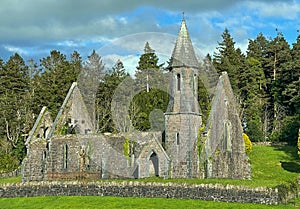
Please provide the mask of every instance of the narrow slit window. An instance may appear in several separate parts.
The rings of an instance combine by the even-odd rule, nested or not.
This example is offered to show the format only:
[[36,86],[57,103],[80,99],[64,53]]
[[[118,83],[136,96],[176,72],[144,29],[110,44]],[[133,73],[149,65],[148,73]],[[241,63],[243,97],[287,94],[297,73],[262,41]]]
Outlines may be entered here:
[[178,132],[176,134],[176,141],[177,145],[180,145],[180,136]]
[[177,91],[180,91],[181,89],[181,75],[179,74],[177,74]]
[[165,147],[166,143],[166,134],[164,130],[162,133],[162,144],[163,148],[167,148]]
[[68,168],[68,145],[66,144],[64,145],[63,154],[63,168],[66,169]]
[[197,89],[198,91],[197,86],[198,88],[197,83],[197,75],[195,74],[194,73],[193,84],[194,95],[197,95]]
[[43,161],[46,160],[47,154],[46,156],[46,151],[44,150],[42,154],[42,159]]

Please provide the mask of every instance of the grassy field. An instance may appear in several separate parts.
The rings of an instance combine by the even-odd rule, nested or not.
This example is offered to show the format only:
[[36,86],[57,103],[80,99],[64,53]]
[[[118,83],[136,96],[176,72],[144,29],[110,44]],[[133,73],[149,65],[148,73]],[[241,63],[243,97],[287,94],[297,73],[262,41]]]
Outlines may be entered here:
[[[272,206],[248,204],[228,203],[221,203],[205,201],[193,200],[170,199],[154,198],[128,198],[106,197],[35,197],[33,198],[12,198],[8,199],[4,198],[0,198],[0,208],[82,208],[139,208],[174,208],[178,209],[183,208],[250,208],[296,208],[300,207],[300,199],[296,200],[295,204],[292,202],[286,205]],[[278,146],[273,147],[263,146],[254,146],[252,151],[249,155],[252,166],[252,180],[241,180],[199,179],[173,179],[165,180],[158,178],[140,179],[136,181],[184,182],[191,183],[215,183],[239,185],[245,185],[253,187],[263,186],[274,187],[280,184],[286,183],[291,181],[298,177],[300,172],[300,161],[297,152],[296,147],[285,146],[285,147]],[[15,182],[19,182],[21,178],[14,178],[10,179],[0,179],[0,183]]]
[[228,203],[214,202],[195,200],[170,199],[154,198],[127,198],[105,197],[36,197],[32,198],[22,198],[4,199],[0,199],[0,208],[3,209],[17,208],[28,209],[61,209],[65,209],[69,208],[76,209],[96,209],[100,208],[111,209],[128,209],[132,208],[145,209],[177,209],[208,208],[227,209],[231,208],[244,209],[255,209],[259,208],[264,209],[269,209],[273,208],[278,209],[284,209],[295,208],[292,204],[275,206],[259,205],[250,204]]
[[7,183],[13,183],[20,182],[21,181],[21,177],[20,176],[18,177],[11,178],[7,178],[1,179],[0,177],[0,184]]
[[300,160],[297,154],[297,148],[289,146],[282,147],[282,146],[269,147],[263,146],[254,146],[252,152],[249,157],[250,157],[252,166],[252,180],[254,185],[268,186],[270,187],[290,181],[298,177],[300,172]]

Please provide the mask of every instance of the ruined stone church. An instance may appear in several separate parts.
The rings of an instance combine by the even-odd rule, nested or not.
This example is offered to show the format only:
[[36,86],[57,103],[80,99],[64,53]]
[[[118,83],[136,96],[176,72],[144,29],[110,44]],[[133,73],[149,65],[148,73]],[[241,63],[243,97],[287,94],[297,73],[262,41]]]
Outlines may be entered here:
[[131,132],[115,134],[95,134],[94,125],[77,83],[73,83],[54,121],[53,121],[45,106],[41,111],[26,141],[27,154],[22,164],[22,181],[42,181],[64,179],[76,179],[80,178],[95,179],[120,178],[144,178],[154,176],[165,178],[222,178],[245,179],[251,178],[251,167],[245,151],[245,147],[242,135],[242,128],[230,82],[226,72],[222,73],[216,86],[209,119],[205,129],[205,134],[199,134],[200,127],[204,126],[198,101],[198,80],[200,65],[195,53],[187,28],[185,19],[183,19],[168,68],[171,75],[169,84],[170,94],[170,102],[164,115],[165,119],[165,130],[161,132],[154,131],[144,132]]

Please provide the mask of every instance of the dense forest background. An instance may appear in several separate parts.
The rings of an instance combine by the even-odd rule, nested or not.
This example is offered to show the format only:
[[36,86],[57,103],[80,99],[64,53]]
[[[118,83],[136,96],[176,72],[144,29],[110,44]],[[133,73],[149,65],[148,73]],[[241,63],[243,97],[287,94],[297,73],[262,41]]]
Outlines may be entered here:
[[[111,109],[111,103],[114,92],[118,85],[129,75],[120,60],[109,71],[105,71],[100,55],[93,51],[85,63],[78,52],[74,51],[69,57],[54,49],[48,57],[43,58],[37,63],[33,60],[25,62],[19,54],[12,55],[6,63],[0,59],[0,172],[9,171],[18,167],[26,154],[25,140],[43,105],[48,107],[54,119],[72,83],[78,80],[78,76],[84,76],[80,80],[89,80],[88,84],[96,88],[95,103],[95,113],[96,129],[97,133],[113,132],[117,130],[112,120]],[[208,54],[199,68],[208,71],[207,66],[216,68],[217,73],[227,71],[235,94],[244,130],[252,141],[282,141],[293,145],[297,143],[298,130],[300,126],[300,34],[295,42],[290,47],[282,33],[278,32],[276,37],[266,38],[263,34],[259,34],[255,39],[249,41],[248,48],[245,55],[240,49],[235,47],[235,42],[226,28],[222,35],[222,40],[212,56]],[[132,99],[129,112],[134,127],[142,131],[150,130],[149,114],[155,109],[160,109],[164,112],[168,106],[169,97],[167,93],[150,87],[141,92]],[[153,49],[146,42],[144,52],[140,57],[135,76],[138,77],[142,75],[143,70],[154,69],[159,73],[166,73]],[[211,97],[200,78],[199,83],[199,103],[203,113],[204,122],[208,116]],[[83,81],[81,85],[88,85]]]

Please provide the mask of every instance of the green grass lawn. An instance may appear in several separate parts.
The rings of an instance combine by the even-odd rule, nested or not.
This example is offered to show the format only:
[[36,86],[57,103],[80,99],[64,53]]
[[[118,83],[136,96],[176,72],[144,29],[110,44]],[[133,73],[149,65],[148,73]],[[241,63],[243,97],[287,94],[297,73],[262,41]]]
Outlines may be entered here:
[[254,146],[252,151],[249,156],[251,160],[252,168],[252,180],[254,185],[259,186],[259,185],[272,187],[292,180],[299,176],[300,170],[300,160],[297,154],[297,148],[289,146],[282,147],[282,146],[269,147],[265,146]]
[[[174,199],[152,198],[129,198],[107,197],[35,197],[33,198],[0,198],[0,208],[82,208],[80,209],[89,208],[170,208],[174,208],[178,209],[182,208],[186,209],[191,208],[271,208],[295,208],[300,206],[300,199],[296,199],[296,207],[291,203],[287,205],[272,206],[249,204],[227,203],[220,203],[207,201]],[[190,183],[216,183],[238,185],[245,185],[253,187],[265,186],[274,187],[280,184],[288,182],[298,177],[300,172],[300,161],[297,152],[296,147],[287,146],[283,147],[279,146],[275,147],[265,146],[254,146],[252,151],[249,155],[252,166],[252,180],[202,179],[170,179],[164,180],[159,178],[139,179],[137,181],[183,182]],[[0,183],[19,182],[21,178],[12,178],[10,179],[0,179]]]
[[0,184],[7,183],[12,183],[21,182],[21,178],[19,175],[18,177],[10,178],[2,178],[4,179],[0,178]]
[[286,205],[271,206],[250,204],[232,203],[215,202],[195,200],[175,199],[151,198],[128,198],[106,197],[90,197],[92,196],[84,197],[63,197],[42,197],[24,198],[0,199],[0,208],[3,209],[17,208],[28,209],[49,209],[58,208],[65,209],[69,208],[76,209],[95,209],[99,208],[112,209],[128,209],[132,208],[143,209],[174,209],[208,208],[227,209],[231,208],[244,209],[255,209],[259,208],[264,209],[269,209],[273,208],[278,209],[284,209],[295,208],[292,204]]

